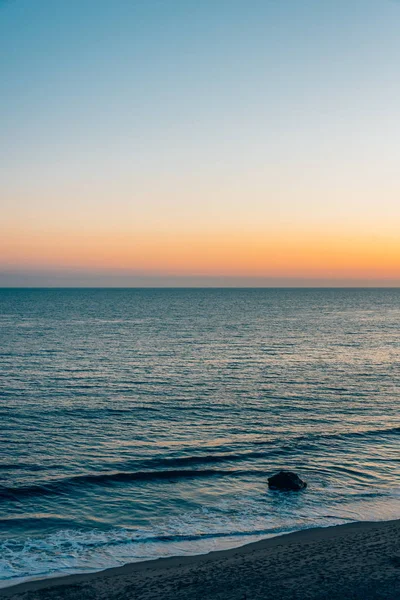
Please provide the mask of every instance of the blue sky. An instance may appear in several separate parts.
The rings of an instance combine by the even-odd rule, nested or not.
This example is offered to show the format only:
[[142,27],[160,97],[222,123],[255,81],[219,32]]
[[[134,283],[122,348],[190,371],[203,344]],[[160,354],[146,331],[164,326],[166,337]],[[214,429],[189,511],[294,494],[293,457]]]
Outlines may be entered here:
[[[309,281],[400,281],[400,249],[396,241],[400,223],[398,163],[400,158],[400,77],[400,4],[390,0],[312,0],[116,1],[91,0],[16,0],[0,4],[0,78],[2,207],[0,285],[28,276],[29,281],[61,275],[73,283],[74,277],[100,277],[107,284],[116,272],[128,284],[135,284],[135,276],[155,278],[231,277],[239,283],[245,277],[259,277],[268,284],[279,278]],[[264,260],[253,262],[254,250],[235,272],[235,266],[254,238],[258,240]],[[306,258],[321,249],[321,239],[329,239],[325,270]],[[296,240],[304,257],[296,267],[296,245],[288,255],[288,240]],[[335,252],[357,256],[348,266],[334,260]],[[376,251],[371,257],[365,250],[370,240]],[[195,251],[190,247],[190,235],[197,240]],[[303,250],[311,239],[315,250]],[[199,256],[210,255],[203,265]]]

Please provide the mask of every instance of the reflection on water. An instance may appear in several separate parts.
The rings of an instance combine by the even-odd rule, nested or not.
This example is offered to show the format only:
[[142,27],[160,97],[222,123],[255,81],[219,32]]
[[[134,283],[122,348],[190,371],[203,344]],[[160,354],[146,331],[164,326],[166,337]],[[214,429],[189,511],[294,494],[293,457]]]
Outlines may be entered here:
[[[99,569],[129,561],[176,554],[205,552],[300,528],[364,519],[399,518],[399,361],[400,290],[0,290],[0,367],[3,374],[0,405],[2,460],[0,464],[0,576],[5,584],[34,576]],[[300,494],[281,494],[267,490],[267,477],[279,468],[295,469],[310,485]]]

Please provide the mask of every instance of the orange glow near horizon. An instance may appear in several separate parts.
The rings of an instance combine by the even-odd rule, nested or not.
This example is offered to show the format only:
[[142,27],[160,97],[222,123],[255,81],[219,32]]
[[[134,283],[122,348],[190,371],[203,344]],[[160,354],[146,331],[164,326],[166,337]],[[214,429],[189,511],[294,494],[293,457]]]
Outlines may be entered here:
[[399,2],[257,2],[255,11],[242,2],[197,2],[193,10],[184,2],[160,3],[128,2],[102,3],[47,2],[10,2],[1,10],[2,78],[2,162],[0,238],[0,286],[27,285],[120,284],[170,285],[182,278],[194,285],[212,284],[242,286],[253,278],[262,285],[305,285],[316,284],[353,286],[400,286],[400,121],[398,68],[400,53]]
[[98,272],[132,272],[153,275],[264,277],[283,277],[346,278],[355,279],[371,277],[375,279],[400,278],[400,241],[394,236],[336,234],[324,235],[313,232],[220,232],[160,233],[126,232],[55,232],[51,233],[21,231],[1,237],[0,245],[2,269],[51,269]]

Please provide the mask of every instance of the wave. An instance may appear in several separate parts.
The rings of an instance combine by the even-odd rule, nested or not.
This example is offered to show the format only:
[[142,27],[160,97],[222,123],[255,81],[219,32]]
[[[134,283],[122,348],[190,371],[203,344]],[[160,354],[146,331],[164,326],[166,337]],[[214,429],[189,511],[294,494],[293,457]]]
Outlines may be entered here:
[[27,531],[31,532],[34,531],[54,530],[68,529],[71,525],[71,521],[68,519],[60,516],[50,515],[44,515],[34,516],[24,516],[23,515],[15,516],[11,515],[7,517],[0,517],[0,532],[8,534],[12,531],[19,530],[24,532],[24,538]]
[[266,456],[265,451],[244,451],[246,452],[230,453],[229,452],[203,455],[194,455],[178,457],[156,457],[144,462],[149,467],[180,466],[211,464],[225,462],[239,462],[247,459],[262,458]]
[[[288,437],[287,444],[292,444],[298,442],[307,442],[307,443],[316,441],[348,438],[373,437],[377,437],[383,435],[395,435],[400,434],[400,426],[394,426],[394,427],[363,430],[355,430],[340,432],[334,432],[330,433],[326,432],[312,433],[298,436]],[[255,445],[268,445],[272,442],[268,440],[260,440],[251,442]]]
[[[209,531],[197,532],[197,527],[189,526],[187,533],[144,530],[140,531],[121,529],[104,530],[94,529],[83,531],[79,529],[61,529],[40,537],[32,537],[22,540],[18,538],[9,538],[0,544],[0,553],[3,559],[0,565],[0,588],[15,583],[18,578],[31,579],[35,577],[103,569],[128,562],[174,555],[182,549],[182,543],[191,554],[218,548],[218,540],[230,539],[235,541],[233,545],[243,544],[245,538],[251,539],[277,535],[298,529],[304,528],[307,524],[293,524],[281,527],[278,523],[264,527],[251,527],[250,523],[243,523],[244,527],[238,530],[233,528],[220,529],[216,522]],[[327,524],[335,524],[342,519],[333,517],[325,520]],[[209,540],[214,540],[211,546],[200,546]],[[313,526],[321,525],[317,520]]]
[[264,473],[256,471],[253,472],[236,470],[202,469],[197,470],[185,469],[174,469],[176,470],[153,471],[119,472],[110,472],[95,474],[87,474],[61,479],[54,480],[37,485],[30,485],[14,487],[0,485],[0,498],[11,499],[18,499],[25,496],[48,495],[61,494],[69,489],[77,486],[94,485],[110,485],[121,482],[169,480],[172,481],[179,479],[189,479],[207,477],[214,477],[235,476],[247,474],[255,474],[264,475]]
[[[135,460],[111,465],[116,470],[96,473],[90,473],[59,479],[50,480],[30,485],[10,486],[0,484],[0,498],[5,498],[11,500],[38,495],[51,495],[62,494],[77,486],[107,486],[115,483],[166,480],[172,480],[217,477],[256,476],[266,476],[266,470],[202,468],[190,469],[197,466],[249,461],[259,458],[269,459],[289,454],[296,450],[312,450],[317,443],[334,439],[342,439],[396,435],[400,434],[400,427],[395,426],[388,428],[378,428],[358,431],[354,430],[345,432],[319,433],[289,437],[285,443],[277,444],[276,440],[255,440],[251,442],[253,446],[269,446],[269,450],[254,450],[239,452],[228,452],[172,457],[157,457],[141,460]],[[14,465],[10,463],[3,466],[4,470],[16,468],[38,471],[48,468],[40,465]],[[133,471],[132,467],[140,467]]]
[[21,463],[8,463],[0,464],[0,471],[6,471],[10,470],[12,471],[16,470],[33,471],[46,471],[52,468],[59,468],[59,465],[38,465],[29,463],[25,463],[19,462]]
[[278,535],[305,528],[333,525],[353,520],[335,515],[326,514],[300,521],[295,519],[289,523],[270,522],[258,523],[246,520],[241,521],[238,528],[230,522],[207,521],[207,529],[199,532],[198,522],[188,521],[184,532],[146,529],[136,530],[115,528],[103,530],[98,528],[85,530],[73,528],[63,528],[39,537],[17,538],[9,538],[0,543],[0,553],[3,559],[0,565],[0,587],[5,587],[22,580],[59,574],[67,574],[83,572],[89,570],[95,571],[132,562],[158,558],[162,556],[174,556],[185,548],[187,554],[196,554],[227,547],[227,539],[230,547],[241,545],[245,542]]
[[[393,427],[391,428],[360,431],[340,432],[328,434],[321,433],[298,436],[288,437],[287,442],[278,444],[276,439],[266,440],[258,440],[251,442],[251,445],[258,446],[269,446],[269,450],[247,450],[235,452],[217,452],[209,454],[195,454],[187,456],[174,456],[154,457],[140,461],[140,466],[150,469],[193,466],[197,465],[223,463],[240,462],[260,458],[271,458],[289,453],[295,449],[312,449],[315,442],[319,442],[324,440],[341,439],[344,437],[367,437],[379,435],[393,435],[400,434],[400,427]],[[114,465],[121,469],[129,469],[133,464],[137,464],[137,461],[130,461]]]
[[[269,527],[269,528],[241,530],[215,531],[197,533],[197,532],[183,534],[174,532],[162,534],[152,534],[149,532],[137,532],[123,529],[119,530],[97,530],[65,529],[61,528],[45,537],[53,541],[56,539],[61,540],[64,544],[76,540],[83,546],[94,546],[98,547],[107,546],[112,546],[129,543],[154,544],[160,542],[177,542],[229,537],[242,537],[246,536],[275,534],[283,532],[285,530],[278,527]],[[41,538],[31,538],[29,541],[33,544],[41,544]],[[10,546],[10,539],[6,539],[6,546]],[[340,518],[333,516],[332,519],[342,520]],[[29,523],[29,518],[25,520]],[[45,521],[53,521],[48,519]]]

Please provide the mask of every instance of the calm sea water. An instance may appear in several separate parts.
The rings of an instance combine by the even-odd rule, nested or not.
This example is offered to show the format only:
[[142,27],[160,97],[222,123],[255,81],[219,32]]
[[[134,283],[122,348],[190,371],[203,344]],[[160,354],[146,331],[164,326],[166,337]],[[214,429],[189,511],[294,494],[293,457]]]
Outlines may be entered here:
[[[131,290],[0,290],[0,437],[0,577],[3,586],[30,578],[100,569],[131,561],[169,555],[202,553],[297,529],[360,520],[400,518],[399,440],[400,436],[400,290]],[[298,494],[267,491],[267,477],[280,468],[294,469],[310,483],[308,489]]]

